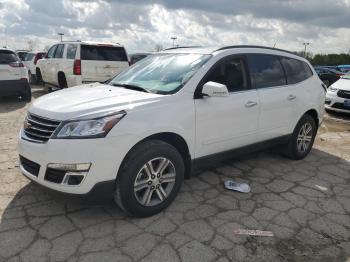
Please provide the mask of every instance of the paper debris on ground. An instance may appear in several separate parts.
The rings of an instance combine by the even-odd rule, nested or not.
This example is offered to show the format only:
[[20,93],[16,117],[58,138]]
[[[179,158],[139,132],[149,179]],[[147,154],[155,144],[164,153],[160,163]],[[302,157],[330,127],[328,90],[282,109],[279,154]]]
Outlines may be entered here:
[[237,191],[243,193],[249,193],[251,191],[250,186],[246,183],[239,183],[232,180],[228,180],[224,182],[225,188],[230,190]]
[[233,235],[243,235],[256,236],[269,237],[273,237],[274,235],[272,231],[267,231],[255,230],[239,229],[235,229],[233,233],[235,234]]

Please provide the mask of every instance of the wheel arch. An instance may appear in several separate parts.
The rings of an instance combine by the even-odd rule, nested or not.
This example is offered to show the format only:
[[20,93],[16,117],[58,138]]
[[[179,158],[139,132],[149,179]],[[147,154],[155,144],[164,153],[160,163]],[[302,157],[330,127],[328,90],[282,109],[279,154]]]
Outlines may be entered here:
[[160,132],[162,133],[158,133],[150,135],[144,138],[134,145],[129,151],[124,158],[122,162],[122,164],[127,157],[130,152],[138,145],[146,141],[151,140],[159,140],[169,144],[176,148],[178,150],[184,161],[185,169],[185,178],[190,178],[192,170],[192,164],[191,157],[188,145],[186,141],[183,137],[178,134],[171,132]]
[[312,117],[315,121],[317,129],[319,125],[319,118],[317,110],[313,109],[311,109],[307,111],[304,115],[308,115]]

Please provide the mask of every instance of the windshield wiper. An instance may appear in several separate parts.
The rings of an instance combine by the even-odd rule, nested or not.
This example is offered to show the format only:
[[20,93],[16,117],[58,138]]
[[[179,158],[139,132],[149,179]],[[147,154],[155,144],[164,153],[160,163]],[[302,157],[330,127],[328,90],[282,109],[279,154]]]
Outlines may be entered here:
[[146,92],[146,93],[150,93],[150,91],[142,87],[135,85],[128,84],[124,84],[110,83],[112,86],[121,87],[128,89],[139,91]]

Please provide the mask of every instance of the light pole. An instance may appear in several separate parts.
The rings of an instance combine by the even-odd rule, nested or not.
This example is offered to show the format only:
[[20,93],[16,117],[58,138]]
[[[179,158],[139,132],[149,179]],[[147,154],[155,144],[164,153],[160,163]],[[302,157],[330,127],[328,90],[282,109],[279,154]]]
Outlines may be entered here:
[[178,38],[174,36],[172,37],[171,38],[172,42],[173,40],[173,49],[175,46],[175,40]]
[[306,54],[307,46],[311,45],[310,44],[309,42],[305,42],[303,43],[304,47],[304,56],[306,59]]
[[64,33],[59,32],[58,35],[60,36],[60,40],[62,43]]

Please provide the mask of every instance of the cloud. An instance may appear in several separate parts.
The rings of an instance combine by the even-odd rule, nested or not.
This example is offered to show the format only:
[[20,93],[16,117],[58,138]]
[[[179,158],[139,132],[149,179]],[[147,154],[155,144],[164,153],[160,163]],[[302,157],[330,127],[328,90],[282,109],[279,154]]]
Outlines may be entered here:
[[40,48],[52,44],[58,40],[57,32],[65,32],[65,39],[75,39],[119,42],[124,44],[130,52],[152,50],[156,44],[160,44],[167,48],[173,44],[169,37],[176,35],[178,38],[177,43],[181,45],[210,45],[259,44],[272,46],[276,43],[277,47],[293,50],[301,50],[303,41],[311,42],[310,50],[314,52],[348,52],[350,39],[350,0],[340,0],[336,1],[326,0],[310,0],[306,1],[296,0],[252,0],[248,1],[230,0],[221,0],[213,1],[205,0],[179,1],[161,0],[146,1],[142,0],[130,0],[126,1],[116,0],[57,0],[48,2],[43,0],[3,0],[0,5],[0,44],[4,44],[1,39],[6,39],[15,48],[25,48],[28,39],[35,40]]

